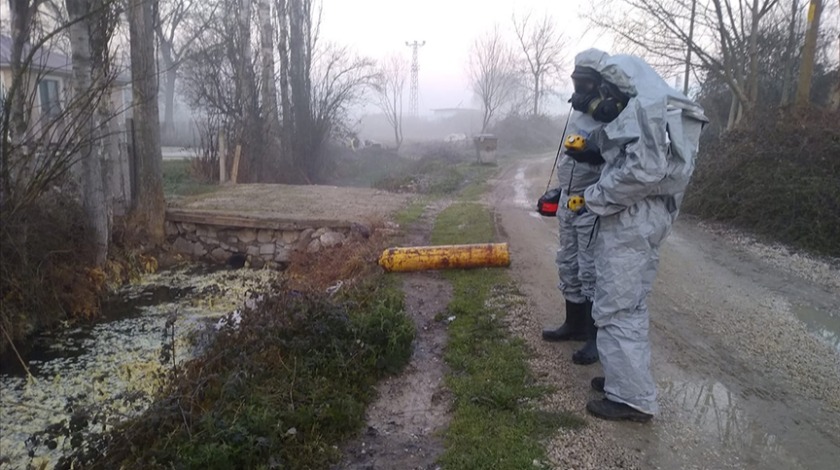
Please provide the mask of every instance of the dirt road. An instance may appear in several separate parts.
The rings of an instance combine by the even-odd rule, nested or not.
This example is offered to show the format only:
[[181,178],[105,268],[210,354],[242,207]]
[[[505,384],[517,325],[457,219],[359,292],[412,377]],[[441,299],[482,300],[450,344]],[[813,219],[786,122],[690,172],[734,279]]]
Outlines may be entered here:
[[[820,469],[835,468],[840,458],[840,283],[838,272],[795,256],[774,253],[772,261],[759,246],[739,243],[727,234],[716,234],[683,216],[662,248],[658,280],[650,301],[654,369],[662,413],[650,424],[608,423],[587,416],[588,428],[557,436],[549,451],[557,468],[731,468]],[[511,247],[513,275],[531,302],[528,310],[516,313],[515,328],[534,349],[533,366],[542,378],[559,389],[547,404],[585,414],[585,400],[598,396],[588,389],[589,378],[602,374],[599,365],[584,367],[571,365],[570,355],[579,344],[543,344],[539,339],[540,328],[561,322],[561,300],[554,261],[557,242],[557,220],[536,216],[531,207],[544,189],[551,157],[518,161],[501,172],[489,199],[496,212],[498,225]]]

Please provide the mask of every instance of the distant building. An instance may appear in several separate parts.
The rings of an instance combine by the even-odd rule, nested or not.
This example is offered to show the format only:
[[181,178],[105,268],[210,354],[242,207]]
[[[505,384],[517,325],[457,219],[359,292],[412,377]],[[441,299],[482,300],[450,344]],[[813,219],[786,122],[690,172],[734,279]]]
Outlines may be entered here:
[[437,108],[431,110],[433,119],[440,120],[458,118],[465,118],[469,119],[481,117],[481,111],[476,109],[464,108]]
[[[26,109],[31,127],[30,132],[38,132],[41,123],[60,115],[69,91],[68,85],[72,76],[72,59],[60,52],[46,49],[36,51],[26,73],[28,91],[25,95],[30,98]],[[0,35],[0,102],[4,102],[13,78],[11,62],[12,37]],[[130,109],[131,94],[129,77],[123,73],[115,79],[112,100],[117,111]],[[31,47],[26,46],[23,51],[24,57],[31,52]]]
[[[68,137],[65,134],[68,116],[62,114],[68,101],[73,71],[71,57],[46,47],[35,52],[24,73],[23,82],[26,92],[27,101],[24,105],[24,111],[27,115],[27,141],[36,142],[46,147]],[[126,145],[126,137],[121,137],[118,155],[104,155],[103,166],[111,170],[106,172],[109,179],[106,183],[106,188],[111,192],[106,196],[112,201],[115,212],[119,214],[124,213],[131,198],[130,168]],[[115,112],[120,115],[115,121],[124,136],[126,119],[131,117],[130,113],[132,96],[130,84],[130,77],[126,74],[120,74],[112,84],[111,97]],[[11,60],[12,37],[0,35],[0,109],[2,109],[13,80]],[[22,53],[26,56],[33,51],[27,45]],[[28,163],[34,167],[38,163],[34,160]],[[78,164],[74,172],[80,171]],[[36,151],[35,155],[42,155]]]

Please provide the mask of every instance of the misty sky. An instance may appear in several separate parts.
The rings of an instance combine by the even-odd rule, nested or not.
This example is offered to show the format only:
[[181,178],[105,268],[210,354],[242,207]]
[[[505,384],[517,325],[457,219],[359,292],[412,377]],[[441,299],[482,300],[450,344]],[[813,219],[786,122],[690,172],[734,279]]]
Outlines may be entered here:
[[410,59],[411,49],[405,46],[405,41],[426,40],[426,45],[420,49],[420,111],[423,115],[433,108],[464,107],[475,107],[468,83],[466,70],[469,50],[474,40],[497,23],[512,43],[516,39],[512,28],[511,15],[515,11],[519,14],[531,11],[536,17],[548,12],[571,40],[568,54],[569,64],[577,51],[590,47],[598,47],[609,51],[613,40],[588,29],[588,21],[582,16],[589,10],[589,2],[582,0],[425,0],[418,1],[395,0],[323,0],[322,35],[323,39],[351,46],[359,53],[379,60],[390,53],[399,53]]

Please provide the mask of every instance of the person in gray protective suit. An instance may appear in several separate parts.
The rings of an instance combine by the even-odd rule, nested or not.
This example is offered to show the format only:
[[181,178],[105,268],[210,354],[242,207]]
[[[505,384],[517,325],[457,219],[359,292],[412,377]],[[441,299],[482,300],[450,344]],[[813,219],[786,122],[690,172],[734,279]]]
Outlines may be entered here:
[[[569,204],[570,198],[583,196],[584,190],[599,179],[603,160],[597,152],[576,151],[567,149],[556,167],[561,195],[556,216],[559,222],[559,246],[556,259],[559,277],[559,287],[565,299],[565,322],[561,327],[542,330],[542,338],[547,341],[573,341],[586,340],[584,346],[573,354],[572,359],[575,364],[588,365],[598,361],[596,342],[597,329],[592,318],[592,301],[595,290],[595,269],[592,242],[593,227],[596,219],[596,215]],[[591,49],[579,53],[575,58],[575,70],[572,75],[573,79],[593,75],[601,63],[609,57],[605,52]],[[575,110],[570,117],[566,136],[577,136],[588,140],[591,133],[604,125],[585,112]]]
[[[593,317],[598,328],[597,347],[605,376],[592,379],[592,387],[605,393],[605,399],[588,401],[587,410],[597,417],[613,420],[649,421],[658,411],[655,384],[650,370],[649,315],[646,301],[655,280],[659,258],[659,249],[678,215],[685,191],[694,169],[701,131],[708,121],[699,105],[671,87],[642,59],[628,55],[615,55],[603,62],[598,69],[603,81],[598,93],[582,100],[590,103],[585,107],[596,116],[606,106],[612,120],[591,137],[605,161],[599,180],[584,191],[586,209],[598,216],[594,238],[596,278]],[[614,109],[610,108],[610,99],[620,104]]]

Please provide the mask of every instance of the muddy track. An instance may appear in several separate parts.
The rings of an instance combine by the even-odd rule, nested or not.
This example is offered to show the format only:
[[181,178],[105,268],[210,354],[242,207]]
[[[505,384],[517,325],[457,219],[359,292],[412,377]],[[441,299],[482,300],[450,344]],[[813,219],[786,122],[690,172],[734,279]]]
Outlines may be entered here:
[[[417,333],[413,346],[413,354],[409,364],[400,375],[386,379],[377,386],[378,399],[367,409],[367,429],[362,436],[345,446],[343,463],[333,468],[353,470],[384,470],[389,469],[428,470],[438,468],[436,463],[443,450],[443,444],[438,433],[448,425],[450,401],[444,382],[446,371],[442,353],[447,341],[446,323],[436,320],[445,311],[452,297],[452,287],[437,272],[402,274],[406,311],[413,318]],[[419,221],[407,230],[406,238],[401,243],[407,246],[428,244],[431,229],[437,216],[449,203],[441,202],[429,206]]]

